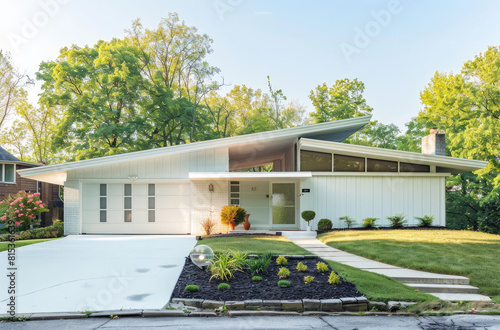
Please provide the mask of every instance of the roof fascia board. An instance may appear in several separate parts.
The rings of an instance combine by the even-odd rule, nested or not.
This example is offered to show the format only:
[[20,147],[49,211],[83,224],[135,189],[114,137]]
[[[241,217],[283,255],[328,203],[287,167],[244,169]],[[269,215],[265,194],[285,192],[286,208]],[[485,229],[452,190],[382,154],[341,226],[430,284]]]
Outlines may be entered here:
[[282,138],[298,137],[303,134],[327,131],[335,129],[363,126],[370,122],[371,116],[364,116],[355,118],[311,125],[307,125],[278,130],[250,134],[191,143],[179,145],[133,152],[91,159],[46,166],[41,168],[20,170],[19,173],[22,177],[59,171],[64,171],[127,161],[139,158],[144,159],[151,158],[156,156],[202,150],[212,148],[216,148],[234,146],[240,144],[246,144],[263,140]]
[[300,140],[300,147],[303,148],[311,147],[322,148],[333,150],[362,154],[368,157],[370,156],[384,158],[392,158],[396,159],[409,160],[413,162],[420,162],[428,164],[443,165],[450,167],[456,166],[461,167],[471,167],[481,169],[485,167],[488,163],[488,161],[474,160],[445,156],[430,155],[413,152],[397,150],[386,149],[374,147],[362,146],[343,143],[324,141],[304,138]]

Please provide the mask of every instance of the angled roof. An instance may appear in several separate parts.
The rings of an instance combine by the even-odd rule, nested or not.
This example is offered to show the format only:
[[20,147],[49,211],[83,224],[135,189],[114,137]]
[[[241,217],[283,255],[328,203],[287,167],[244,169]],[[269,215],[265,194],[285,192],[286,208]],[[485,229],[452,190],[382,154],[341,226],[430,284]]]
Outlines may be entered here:
[[323,139],[340,142],[370,122],[372,116],[364,116],[355,118],[289,128],[264,132],[217,139],[146,150],[65,163],[17,171],[23,177],[36,177],[37,180],[44,181],[44,177],[49,178],[48,174],[53,177],[48,182],[61,184],[65,179],[66,171],[110,164],[139,159],[144,159],[171,154],[181,153],[215,148],[228,147],[231,161],[240,165],[248,167],[254,165],[247,162],[248,155],[258,153],[259,157],[258,161],[260,165],[273,160],[278,152],[284,153],[289,148],[300,138]]
[[11,154],[1,147],[0,148],[0,161],[15,162],[20,162],[20,160]]
[[484,161],[467,159],[445,156],[434,155],[405,151],[364,146],[342,143],[323,141],[312,139],[302,138],[300,141],[300,147],[307,150],[316,151],[324,151],[337,152],[344,155],[365,157],[379,159],[397,161],[417,164],[432,165],[439,167],[440,172],[444,172],[453,174],[457,174],[482,169],[487,166],[488,162]]

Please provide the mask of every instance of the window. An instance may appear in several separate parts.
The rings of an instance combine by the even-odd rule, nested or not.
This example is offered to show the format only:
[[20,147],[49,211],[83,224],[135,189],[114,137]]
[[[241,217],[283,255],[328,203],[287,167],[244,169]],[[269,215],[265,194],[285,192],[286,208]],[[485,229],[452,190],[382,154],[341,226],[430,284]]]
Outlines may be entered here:
[[428,165],[413,164],[409,163],[405,163],[401,162],[400,165],[400,172],[430,172],[430,166]]
[[107,222],[107,185],[105,184],[100,184],[100,222]]
[[230,193],[231,191],[230,198],[230,204],[233,205],[240,205],[240,182],[238,181],[231,181],[230,184]]
[[339,172],[365,172],[365,158],[348,156],[335,154],[334,157],[334,171]]
[[329,153],[324,153],[311,151],[301,150],[300,169],[302,171],[325,171],[332,172],[332,155]]
[[380,160],[374,159],[367,159],[367,172],[398,172],[398,163],[393,161]]
[[132,222],[132,184],[124,184],[124,222]]
[[7,183],[15,183],[15,164],[0,164],[0,182]]
[[148,222],[155,222],[155,196],[155,184],[149,184],[148,187]]

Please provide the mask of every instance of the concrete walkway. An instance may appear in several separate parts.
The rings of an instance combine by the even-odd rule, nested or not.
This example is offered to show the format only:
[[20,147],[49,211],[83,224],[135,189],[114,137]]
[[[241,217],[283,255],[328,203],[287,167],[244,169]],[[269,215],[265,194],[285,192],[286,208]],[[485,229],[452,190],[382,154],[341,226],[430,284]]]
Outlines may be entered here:
[[296,238],[290,237],[289,239],[299,246],[315,254],[324,259],[330,260],[363,270],[385,275],[423,292],[429,293],[443,300],[450,301],[492,301],[489,297],[477,293],[479,288],[469,285],[468,277],[450,275],[438,274],[407,269],[375,261],[336,249],[328,246],[315,238]]

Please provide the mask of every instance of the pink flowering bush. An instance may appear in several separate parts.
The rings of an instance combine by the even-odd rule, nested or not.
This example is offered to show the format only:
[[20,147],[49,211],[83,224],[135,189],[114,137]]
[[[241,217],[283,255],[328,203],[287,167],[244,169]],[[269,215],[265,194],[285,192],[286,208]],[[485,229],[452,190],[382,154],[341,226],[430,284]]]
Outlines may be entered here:
[[0,220],[4,222],[7,227],[12,220],[14,224],[17,227],[16,230],[25,230],[29,229],[31,224],[35,227],[39,226],[38,215],[44,212],[48,212],[49,211],[40,199],[40,193],[28,193],[21,191],[14,196],[10,196],[5,200],[0,203],[8,205],[4,214],[0,216]]

